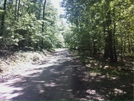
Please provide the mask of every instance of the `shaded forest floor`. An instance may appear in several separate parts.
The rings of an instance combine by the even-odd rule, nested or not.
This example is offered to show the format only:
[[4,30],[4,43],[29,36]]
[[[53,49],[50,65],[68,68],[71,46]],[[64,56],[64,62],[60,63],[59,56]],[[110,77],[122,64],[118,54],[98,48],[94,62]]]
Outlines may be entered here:
[[[21,91],[16,91],[10,94],[15,94],[19,92],[24,94],[14,98],[12,99],[14,100],[19,99],[32,100],[26,96],[30,93],[28,92],[34,92],[31,90],[35,90],[35,94],[40,98],[35,98],[34,100],[38,99],[39,100],[47,99],[52,100],[107,100],[132,100],[134,99],[133,94],[134,94],[133,90],[134,86],[133,62],[133,61],[126,60],[127,64],[111,64],[106,61],[93,57],[84,57],[77,54],[75,56],[67,50],[63,51],[65,50],[54,53],[55,52],[51,53],[46,51],[38,52],[21,52],[23,51],[17,52],[1,52],[0,59],[0,70],[1,68],[0,77],[0,83],[2,84],[7,82],[8,84],[8,79],[21,78],[20,82],[13,83],[12,86],[16,88],[25,86],[23,87],[25,88]],[[37,64],[41,66],[44,65],[40,70],[44,70],[43,71],[41,76],[40,73],[31,74],[29,77],[19,77],[19,75],[32,70],[35,68],[33,67],[38,65]],[[36,91],[37,90],[39,85],[41,85],[40,91],[41,90],[47,89],[45,93]],[[55,65],[50,66],[46,66],[50,62],[51,58],[55,60],[51,62]],[[128,69],[124,69],[126,65]],[[51,86],[47,86],[50,82]],[[66,91],[67,96],[64,94]],[[33,85],[31,87],[29,83]],[[40,76],[36,77],[37,74]],[[45,66],[49,68],[44,68]],[[45,82],[41,82],[41,80],[43,81]],[[80,64],[83,63],[84,65]]]
[[83,64],[86,68],[89,76],[88,75],[88,80],[85,81],[85,84],[87,88],[93,88],[88,90],[85,92],[93,96],[91,97],[90,95],[89,98],[94,98],[94,95],[97,91],[98,92],[103,95],[107,96],[109,100],[134,100],[134,63],[133,59],[125,58],[124,58],[122,63],[119,59],[117,63],[111,63],[109,62],[105,59],[101,57],[92,56],[82,55],[76,51],[74,51],[75,55]]

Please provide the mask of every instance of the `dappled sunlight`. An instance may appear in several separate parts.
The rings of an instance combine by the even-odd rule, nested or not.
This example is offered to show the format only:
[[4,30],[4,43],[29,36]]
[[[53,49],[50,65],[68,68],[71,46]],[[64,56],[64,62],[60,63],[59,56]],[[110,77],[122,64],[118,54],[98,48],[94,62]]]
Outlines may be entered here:
[[18,96],[23,95],[23,92],[21,92],[23,89],[23,87],[15,87],[10,85],[10,84],[15,82],[16,81],[11,81],[6,83],[0,84],[0,92],[1,98],[0,96],[1,101],[3,99],[11,99]]
[[41,74],[42,70],[31,70],[33,71],[28,71],[20,75],[27,77],[37,77]]
[[100,101],[105,99],[103,98],[104,96],[97,94],[96,90],[93,90],[89,89],[85,92],[89,95],[85,96],[89,99],[99,100]]
[[18,101],[19,100],[25,101],[38,100],[36,101],[46,100],[93,100],[97,101],[102,100],[133,100],[134,98],[134,78],[134,29],[133,31],[134,25],[133,21],[134,19],[134,9],[133,0],[63,0],[0,0],[0,15],[1,19],[0,32],[0,100]]
[[88,75],[92,76],[96,76],[100,74],[98,73],[91,73]]
[[[32,69],[20,74],[21,75],[20,78],[19,78],[8,80],[9,81],[4,83],[6,84],[2,86],[8,89],[7,92],[1,92],[1,90],[0,89],[0,94],[2,94],[2,96],[0,98],[4,100],[4,99],[9,100],[7,99],[18,100],[32,100],[39,99],[37,100],[44,99],[60,99],[69,99],[73,98],[73,95],[71,94],[72,90],[71,82],[72,82],[71,76],[72,72],[72,68],[71,66],[73,62],[74,61],[70,58],[72,57],[65,57],[70,54],[65,50],[61,50],[63,51],[57,51],[60,52],[58,55],[49,56],[49,57],[46,63],[38,64],[35,65],[37,66],[32,68]],[[7,96],[8,94],[8,97],[4,97]],[[58,91],[60,90],[61,92]],[[15,88],[17,89],[14,89]]]
[[76,73],[72,75],[75,77],[74,80],[74,82],[76,78],[77,80],[77,82],[82,86],[78,86],[75,92],[74,91],[75,97],[79,100],[88,100],[86,99],[95,100],[111,100],[115,99],[116,100],[133,99],[133,92],[132,88],[134,87],[132,84],[133,84],[133,75],[130,71],[129,74],[121,71],[117,68],[116,69],[116,65],[109,65],[108,63],[93,59],[92,57],[90,62],[90,59],[85,61],[87,62],[83,64],[86,66],[86,69],[88,76],[85,74],[84,75],[84,70],[82,73],[80,68],[75,69],[78,73],[78,77]]
[[120,95],[126,94],[126,92],[120,89],[115,88],[114,91],[115,96]]
[[[20,74],[20,77],[17,77],[6,82],[0,84],[0,95],[1,93],[0,99],[5,100],[36,100],[99,100],[128,99],[132,98],[133,94],[132,90],[131,89],[134,83],[130,82],[133,78],[127,74],[128,75],[124,75],[119,72],[120,71],[114,70],[104,69],[105,66],[108,66],[100,62],[96,61],[96,65],[95,63],[89,63],[91,67],[87,66],[83,66],[77,58],[75,58],[68,53],[67,50],[62,50],[55,53],[53,53],[53,56],[49,56],[48,60],[39,64],[37,63],[35,67],[32,68],[32,69]],[[103,66],[103,68],[99,68],[99,65]]]
[[95,95],[96,93],[96,91],[95,90],[91,90],[89,89],[85,92],[91,95]]
[[51,84],[46,83],[45,86],[48,87],[53,87],[58,86],[54,83],[49,83]]

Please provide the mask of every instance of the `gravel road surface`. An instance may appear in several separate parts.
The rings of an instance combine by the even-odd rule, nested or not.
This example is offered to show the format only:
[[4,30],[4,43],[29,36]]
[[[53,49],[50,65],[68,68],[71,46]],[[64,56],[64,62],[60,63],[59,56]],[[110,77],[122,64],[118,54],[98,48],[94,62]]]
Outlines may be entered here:
[[79,60],[74,57],[67,49],[57,49],[55,52],[48,56],[47,55],[47,60],[41,62],[33,65],[33,68],[28,69],[27,71],[23,72],[20,73],[19,76],[15,76],[12,78],[10,78],[10,79],[0,83],[0,101],[11,100],[9,101],[20,100],[83,100],[85,99],[84,88],[85,84],[81,81],[87,80],[87,73],[85,69],[79,61]]

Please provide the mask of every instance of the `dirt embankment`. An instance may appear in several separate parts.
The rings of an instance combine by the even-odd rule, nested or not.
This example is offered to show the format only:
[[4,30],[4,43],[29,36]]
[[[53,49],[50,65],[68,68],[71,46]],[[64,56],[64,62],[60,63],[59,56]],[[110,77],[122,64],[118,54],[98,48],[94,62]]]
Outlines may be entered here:
[[9,78],[11,78],[15,76],[17,76],[21,73],[24,72],[33,67],[33,65],[34,65],[42,61],[45,61],[48,55],[49,56],[50,54],[51,53],[45,50],[44,51],[40,52],[42,51],[33,52],[33,51],[26,52],[22,51],[16,52],[4,51],[0,52],[0,81],[3,81]]

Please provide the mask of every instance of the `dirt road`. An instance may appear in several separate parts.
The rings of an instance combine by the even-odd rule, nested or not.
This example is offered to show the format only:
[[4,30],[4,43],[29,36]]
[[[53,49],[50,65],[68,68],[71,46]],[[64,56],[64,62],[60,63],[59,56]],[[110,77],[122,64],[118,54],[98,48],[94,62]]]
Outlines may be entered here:
[[20,77],[15,77],[11,79],[6,81],[7,82],[0,83],[0,100],[2,101],[8,100],[12,101],[17,100],[67,100],[78,99],[78,95],[81,99],[82,98],[85,96],[83,95],[84,87],[85,86],[82,82],[81,79],[86,79],[87,74],[84,68],[80,62],[74,57],[73,56],[68,50],[64,49],[58,49],[52,54],[48,56],[46,61],[43,61],[38,64],[35,64],[32,69],[29,70],[25,72],[20,73],[19,76]]
[[77,58],[73,56],[73,54],[66,49],[57,49],[55,52],[47,56],[44,60],[34,64],[35,65],[27,65],[28,69],[20,70],[17,72],[10,77],[10,79],[5,79],[0,80],[0,101],[4,101],[7,100],[11,101],[26,100],[47,100],[45,101],[52,100],[98,100],[96,101],[105,100],[132,100],[133,98],[133,91],[132,89],[134,84],[133,83],[133,75],[128,75],[128,73],[127,73],[123,76],[122,74],[118,75],[112,75],[114,74],[109,75],[111,72],[102,68],[98,69],[99,70],[95,69],[97,62],[89,67],[84,67]]

